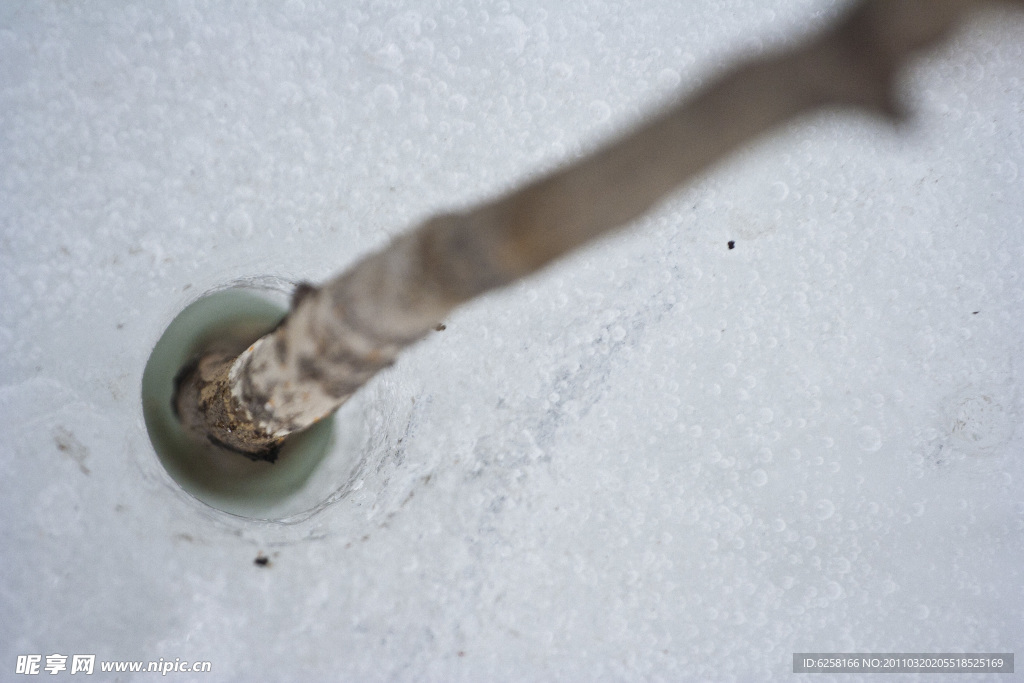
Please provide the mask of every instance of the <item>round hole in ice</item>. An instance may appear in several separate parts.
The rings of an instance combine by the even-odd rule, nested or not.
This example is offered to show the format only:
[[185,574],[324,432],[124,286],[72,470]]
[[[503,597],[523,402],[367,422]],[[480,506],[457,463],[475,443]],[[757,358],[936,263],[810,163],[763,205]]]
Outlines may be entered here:
[[184,433],[172,409],[174,380],[179,370],[216,341],[218,345],[231,344],[240,352],[254,341],[274,328],[287,312],[286,303],[292,287],[284,281],[266,280],[233,285],[210,292],[190,304],[173,319],[157,343],[146,365],[142,383],[143,413],[150,440],[161,463],[172,479],[186,492],[209,506],[241,517],[284,520],[315,509],[331,491],[316,481],[324,457],[333,446],[333,417],[325,419],[287,442],[275,463],[256,462],[208,443],[201,443]]

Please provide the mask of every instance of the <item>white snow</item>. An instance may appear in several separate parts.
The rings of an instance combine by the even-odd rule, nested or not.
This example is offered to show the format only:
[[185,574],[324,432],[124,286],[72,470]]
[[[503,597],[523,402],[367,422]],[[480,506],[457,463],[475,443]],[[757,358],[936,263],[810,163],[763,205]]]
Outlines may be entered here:
[[0,7],[0,553],[0,679],[11,677],[21,654],[94,654],[98,660],[209,660],[209,675],[168,674],[177,680],[777,680],[790,678],[793,652],[1024,652],[1024,437],[1021,393],[1024,237],[1024,17],[1005,11],[974,23],[906,75],[905,96],[916,117],[900,130],[861,116],[833,113],[800,122],[730,160],[630,230],[466,308],[346,405],[338,424],[359,430],[360,452],[362,470],[324,505],[286,524],[222,515],[184,494],[160,468],[142,425],[139,390],[145,360],[172,317],[203,293],[243,277],[322,280],[432,212],[478,201],[582,152],[677,92],[703,83],[732,56],[765,49],[833,18],[839,5],[825,0],[613,3],[398,0],[352,3],[69,3],[47,1]]

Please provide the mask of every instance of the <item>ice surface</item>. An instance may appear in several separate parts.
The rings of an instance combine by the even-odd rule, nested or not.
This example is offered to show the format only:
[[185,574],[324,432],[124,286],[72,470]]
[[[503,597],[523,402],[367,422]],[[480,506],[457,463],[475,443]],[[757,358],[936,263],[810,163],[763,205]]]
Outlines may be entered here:
[[0,678],[11,677],[18,654],[93,653],[100,660],[210,660],[214,671],[200,680],[771,680],[789,678],[793,651],[1021,651],[1024,640],[1024,482],[1021,384],[1024,234],[1023,19],[1003,13],[975,23],[907,75],[904,92],[917,117],[898,131],[860,116],[827,114],[795,124],[725,163],[625,234],[573,256],[538,276],[471,304],[364,390],[339,422],[364,430],[364,476],[317,514],[296,524],[263,524],[220,515],[182,494],[159,467],[142,426],[139,392],[143,365],[167,323],[199,294],[245,276],[321,280],[435,210],[466,205],[580,153],[678,91],[698,86],[734,54],[757,52],[835,16],[832,2],[556,3],[392,1],[367,3],[149,4],[44,2],[0,8],[0,504],[3,508]]

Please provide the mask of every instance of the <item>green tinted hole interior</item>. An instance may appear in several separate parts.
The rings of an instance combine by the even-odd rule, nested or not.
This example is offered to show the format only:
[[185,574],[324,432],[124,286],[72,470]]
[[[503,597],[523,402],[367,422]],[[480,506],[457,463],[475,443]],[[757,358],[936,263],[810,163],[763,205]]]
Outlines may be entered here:
[[183,490],[212,507],[243,517],[274,519],[302,512],[299,494],[331,447],[333,438],[333,417],[325,419],[287,442],[275,463],[254,462],[243,456],[206,443],[198,442],[184,433],[172,409],[175,376],[181,368],[215,341],[220,345],[227,341],[240,351],[276,326],[286,313],[284,307],[250,290],[237,288],[214,292],[192,303],[172,321],[156,345],[145,368],[142,385],[143,411],[149,437],[162,465]]

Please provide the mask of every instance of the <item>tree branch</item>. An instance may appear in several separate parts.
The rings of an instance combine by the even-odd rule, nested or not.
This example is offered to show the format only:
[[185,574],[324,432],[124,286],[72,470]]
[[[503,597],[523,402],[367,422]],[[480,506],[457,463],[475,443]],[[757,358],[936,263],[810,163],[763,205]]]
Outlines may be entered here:
[[968,13],[984,3],[979,0],[863,0],[829,29],[787,50],[736,65],[707,86],[589,156],[490,203],[463,212],[435,216],[321,287],[301,289],[284,323],[237,357],[213,351],[180,375],[174,406],[188,432],[256,459],[273,460],[284,438],[332,413],[378,371],[392,364],[401,350],[426,335],[458,304],[532,273],[566,253],[638,218],[675,190],[741,146],[795,118],[828,107],[860,108],[891,119],[901,116],[895,93],[895,77],[913,53],[942,39]]

